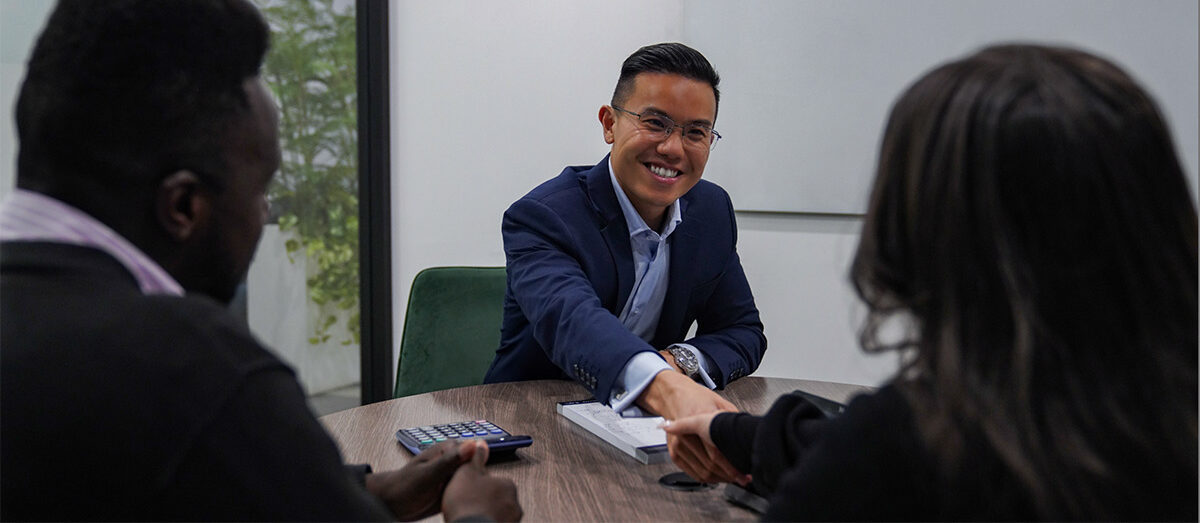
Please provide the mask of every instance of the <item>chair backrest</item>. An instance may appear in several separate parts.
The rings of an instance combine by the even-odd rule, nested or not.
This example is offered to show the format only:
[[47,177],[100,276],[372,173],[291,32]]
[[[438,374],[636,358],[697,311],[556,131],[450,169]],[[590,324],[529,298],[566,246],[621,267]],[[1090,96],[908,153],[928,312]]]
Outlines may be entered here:
[[400,397],[463,386],[481,384],[499,344],[506,279],[505,267],[434,267],[422,270],[414,279],[410,292],[401,341],[394,396]]

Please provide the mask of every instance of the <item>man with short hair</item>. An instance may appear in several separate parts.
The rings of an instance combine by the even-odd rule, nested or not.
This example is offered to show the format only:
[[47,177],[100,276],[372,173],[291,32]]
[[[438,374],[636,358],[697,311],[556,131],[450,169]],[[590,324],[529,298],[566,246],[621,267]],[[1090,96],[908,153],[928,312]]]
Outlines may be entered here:
[[[625,60],[611,103],[598,110],[604,138],[612,146],[610,155],[594,166],[569,167],[513,204],[504,215],[502,230],[507,261],[508,283],[500,347],[485,380],[490,382],[545,378],[574,379],[619,411],[641,407],[670,419],[734,407],[711,390],[755,371],[767,346],[762,324],[736,251],[736,224],[730,199],[722,188],[701,179],[710,152],[720,137],[714,127],[718,103],[718,75],[702,54],[680,43],[664,43],[641,48]],[[695,321],[697,336],[684,340]]]
[[266,217],[265,190],[280,162],[277,110],[258,74],[268,43],[268,26],[246,0],[61,0],[32,51],[16,110],[19,150],[17,189],[0,207],[0,465],[0,516],[5,520],[351,520],[418,519],[442,511],[448,521],[463,518],[520,519],[513,483],[485,475],[486,445],[440,446],[426,451],[400,470],[377,473],[343,467],[337,448],[308,409],[292,370],[260,345],[224,307],[248,268]]

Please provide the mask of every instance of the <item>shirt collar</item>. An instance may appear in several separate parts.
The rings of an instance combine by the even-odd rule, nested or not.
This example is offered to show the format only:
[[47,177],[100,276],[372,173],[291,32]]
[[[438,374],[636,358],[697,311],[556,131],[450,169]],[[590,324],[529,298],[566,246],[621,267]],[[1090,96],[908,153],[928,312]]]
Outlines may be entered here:
[[[625,219],[631,238],[645,231],[659,234],[648,226],[634,207],[615,176],[610,157],[608,163],[608,169],[612,185]],[[682,221],[682,200],[677,198],[668,209],[670,217],[659,237],[666,240]]]
[[143,294],[162,294],[184,296],[184,288],[159,265],[122,236],[104,224],[80,210],[57,199],[38,193],[17,188],[0,205],[0,241],[40,241],[69,244],[96,248],[112,256],[133,275]]

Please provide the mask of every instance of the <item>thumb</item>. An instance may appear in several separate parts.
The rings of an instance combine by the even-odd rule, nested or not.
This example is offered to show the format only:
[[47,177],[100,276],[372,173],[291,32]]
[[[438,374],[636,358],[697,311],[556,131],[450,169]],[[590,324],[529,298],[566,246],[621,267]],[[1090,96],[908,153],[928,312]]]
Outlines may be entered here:
[[432,466],[435,470],[451,473],[467,460],[467,457],[462,456],[462,449],[460,446],[458,449],[450,448],[445,451],[432,462]]
[[482,472],[488,459],[490,450],[486,443],[482,441],[475,441],[475,451],[471,459],[471,466]]

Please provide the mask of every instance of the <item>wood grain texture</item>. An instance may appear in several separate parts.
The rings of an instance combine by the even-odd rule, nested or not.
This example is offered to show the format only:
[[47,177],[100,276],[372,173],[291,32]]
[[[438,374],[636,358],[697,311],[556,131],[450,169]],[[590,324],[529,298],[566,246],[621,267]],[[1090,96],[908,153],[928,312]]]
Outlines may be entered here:
[[[724,501],[720,488],[689,492],[671,490],[658,485],[659,477],[679,470],[672,462],[645,466],[556,413],[557,402],[591,398],[583,387],[569,381],[541,380],[475,386],[434,392],[362,406],[322,417],[321,421],[339,445],[346,463],[369,463],[376,471],[402,467],[412,456],[395,441],[394,434],[399,428],[485,418],[514,434],[528,434],[534,437],[534,445],[517,451],[515,459],[489,464],[490,473],[514,480],[527,521],[657,520],[720,521],[755,520],[756,514]],[[869,391],[869,387],[795,379],[748,377],[736,381],[720,393],[744,411],[761,415],[778,396],[797,389],[844,402],[856,394]]]

